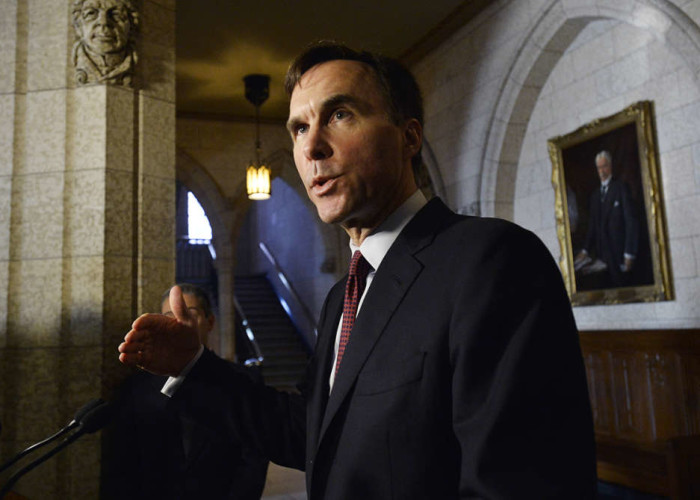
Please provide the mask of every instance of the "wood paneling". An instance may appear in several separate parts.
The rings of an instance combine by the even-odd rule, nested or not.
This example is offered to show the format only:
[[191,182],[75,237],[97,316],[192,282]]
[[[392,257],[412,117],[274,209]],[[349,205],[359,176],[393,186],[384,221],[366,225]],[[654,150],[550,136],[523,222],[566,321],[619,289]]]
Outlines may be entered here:
[[581,332],[581,343],[588,379],[595,426],[598,452],[598,471],[601,479],[649,492],[681,498],[695,487],[686,479],[695,473],[700,465],[700,437],[693,435],[700,434],[700,329],[662,331],[658,330]]

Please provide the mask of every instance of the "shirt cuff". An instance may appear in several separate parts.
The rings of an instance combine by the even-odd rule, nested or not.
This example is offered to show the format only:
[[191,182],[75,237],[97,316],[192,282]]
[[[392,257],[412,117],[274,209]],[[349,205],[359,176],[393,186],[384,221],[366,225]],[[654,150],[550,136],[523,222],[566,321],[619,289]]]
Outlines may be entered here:
[[626,253],[626,252],[623,254],[624,258],[629,259],[635,259],[636,256],[632,254]]
[[200,344],[198,351],[195,356],[185,367],[177,377],[169,377],[161,390],[161,393],[168,397],[173,397],[178,388],[182,385],[187,375],[202,355],[204,350],[204,345]]

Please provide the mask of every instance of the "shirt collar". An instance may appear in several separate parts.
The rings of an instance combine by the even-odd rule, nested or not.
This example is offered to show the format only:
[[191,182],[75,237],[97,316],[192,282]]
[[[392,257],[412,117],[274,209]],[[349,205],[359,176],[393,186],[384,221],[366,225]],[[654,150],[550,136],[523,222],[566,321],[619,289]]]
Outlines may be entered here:
[[606,180],[601,182],[601,187],[607,187],[612,179],[612,176],[611,176],[606,179]]
[[412,195],[369,235],[367,236],[359,247],[350,242],[351,254],[360,249],[362,254],[375,271],[377,270],[383,259],[398,236],[403,229],[417,213],[427,202],[426,198],[419,189]]

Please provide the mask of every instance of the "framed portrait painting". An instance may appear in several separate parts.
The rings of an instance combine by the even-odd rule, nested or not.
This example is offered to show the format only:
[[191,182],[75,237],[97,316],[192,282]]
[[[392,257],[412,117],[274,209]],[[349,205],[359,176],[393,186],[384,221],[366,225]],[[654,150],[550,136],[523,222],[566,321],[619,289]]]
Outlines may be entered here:
[[549,139],[548,146],[553,167],[552,181],[555,192],[555,211],[557,234],[561,250],[560,267],[573,305],[611,304],[669,300],[673,298],[672,283],[669,265],[667,236],[659,170],[652,101],[640,101],[613,115],[595,120],[568,134]]

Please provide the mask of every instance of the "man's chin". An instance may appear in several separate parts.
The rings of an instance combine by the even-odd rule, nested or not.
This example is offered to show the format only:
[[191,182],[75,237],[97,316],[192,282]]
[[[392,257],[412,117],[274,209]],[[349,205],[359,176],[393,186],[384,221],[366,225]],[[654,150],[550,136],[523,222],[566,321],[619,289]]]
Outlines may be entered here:
[[333,213],[323,212],[320,210],[318,210],[318,215],[322,222],[329,224],[338,224],[342,223],[343,219],[339,214]]
[[315,203],[317,213],[322,222],[329,224],[338,224],[342,222],[346,217],[346,213],[341,209],[334,204],[326,204],[321,201]]

